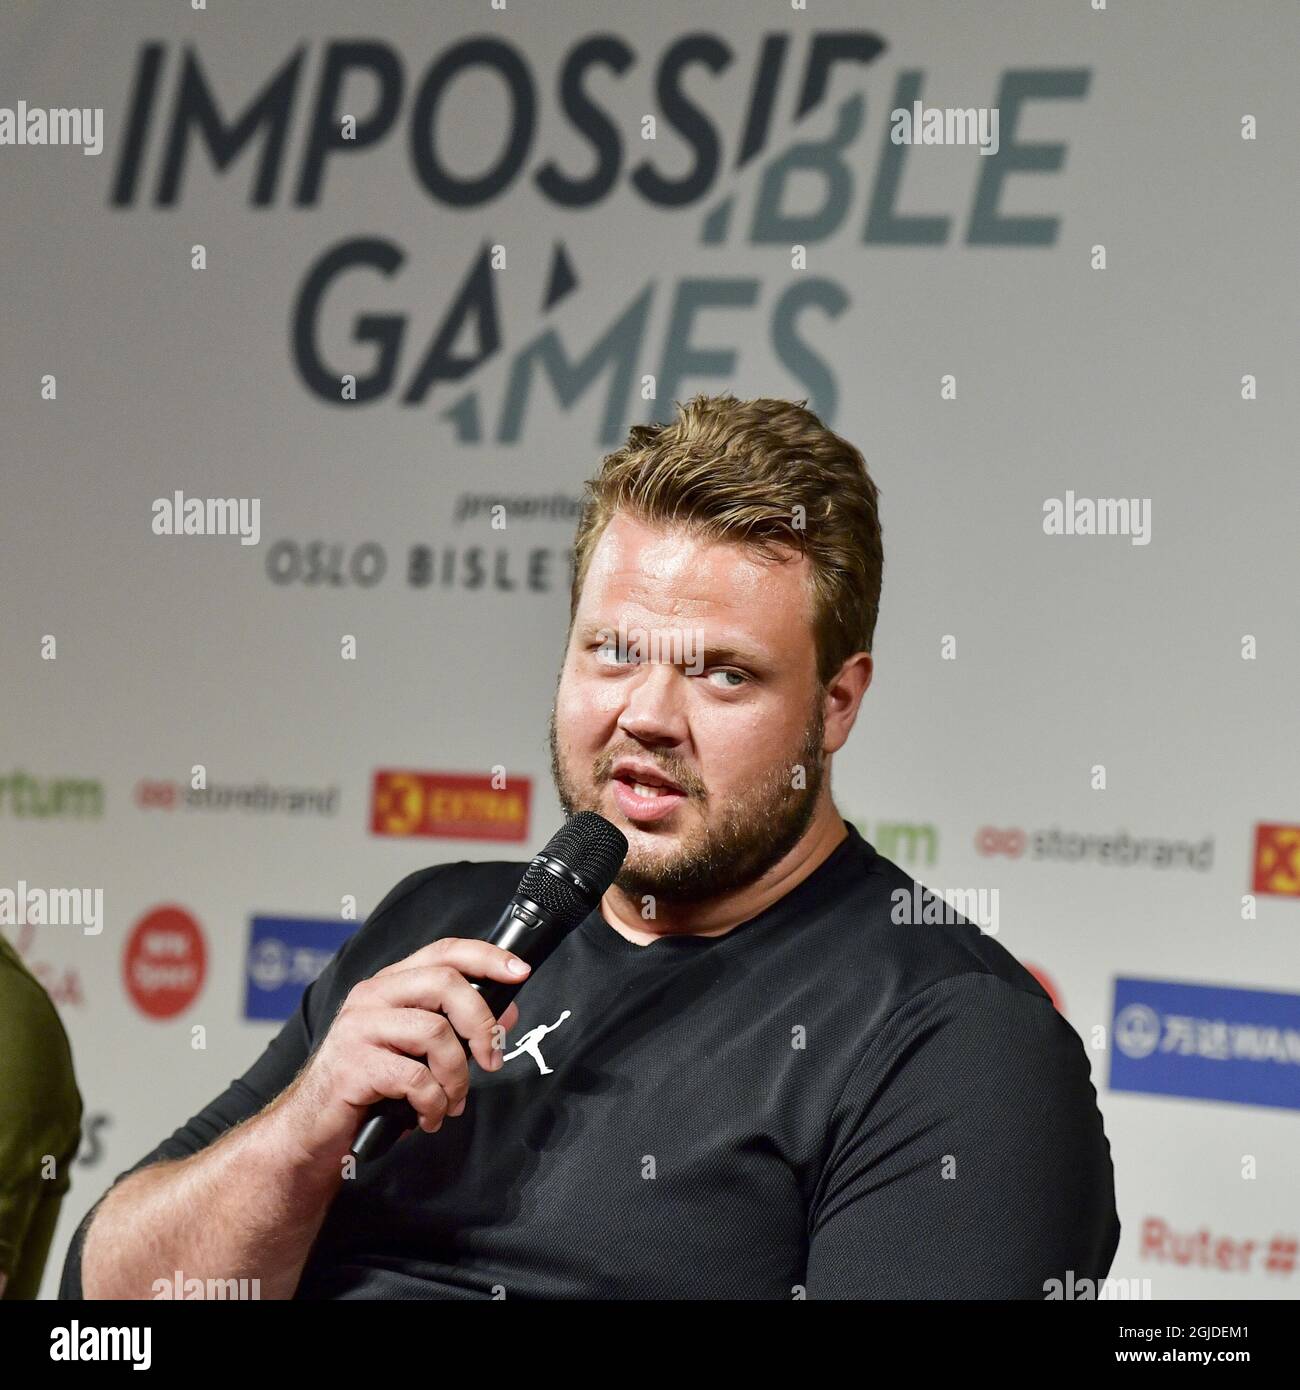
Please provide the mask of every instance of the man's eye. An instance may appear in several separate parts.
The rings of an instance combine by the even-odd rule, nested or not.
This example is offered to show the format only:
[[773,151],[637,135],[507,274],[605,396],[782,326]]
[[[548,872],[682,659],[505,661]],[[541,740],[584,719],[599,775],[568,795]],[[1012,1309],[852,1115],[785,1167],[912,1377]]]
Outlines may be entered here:
[[613,665],[623,665],[627,663],[621,659],[617,645],[613,643],[605,643],[595,649],[595,655],[598,662],[602,664]]
[[717,676],[728,678],[734,678],[734,684],[726,680],[722,682],[714,682],[722,689],[740,689],[749,679],[741,672],[727,668],[720,668],[709,673],[710,678]]

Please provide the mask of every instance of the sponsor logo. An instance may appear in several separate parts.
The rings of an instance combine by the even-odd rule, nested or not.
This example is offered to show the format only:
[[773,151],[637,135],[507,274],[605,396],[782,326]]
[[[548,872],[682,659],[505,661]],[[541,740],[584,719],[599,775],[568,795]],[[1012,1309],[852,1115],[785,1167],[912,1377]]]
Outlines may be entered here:
[[1300,1241],[1294,1233],[1276,1234],[1267,1240],[1215,1235],[1207,1227],[1185,1232],[1176,1231],[1161,1217],[1147,1217],[1142,1222],[1139,1259],[1177,1266],[1217,1270],[1227,1273],[1261,1273],[1274,1277],[1289,1277],[1295,1273],[1300,1252]]
[[378,769],[374,775],[371,815],[371,832],[382,836],[420,836],[521,842],[527,839],[531,793],[531,778],[507,777],[503,774],[475,775]]
[[486,518],[494,529],[504,529],[510,521],[558,521],[575,528],[581,512],[581,498],[575,495],[558,494],[542,495],[515,495],[463,493],[457,497],[452,516],[457,526],[468,520]]
[[1209,871],[1213,866],[1214,843],[1212,836],[1198,842],[1147,837],[1132,837],[1124,830],[1108,835],[1063,831],[1058,828],[1034,832],[985,826],[977,830],[974,840],[976,851],[983,856],[1028,857],[1035,860],[1095,862],[1117,867],[1145,866],[1157,868],[1191,868],[1202,871]]
[[[505,545],[431,545],[414,543],[395,557],[401,572],[396,581],[416,590],[510,593],[549,593],[570,587],[573,568],[573,548],[536,546],[522,550]],[[365,541],[354,545],[324,540],[298,540],[281,536],[267,547],[265,566],[268,579],[279,587],[298,586],[328,589],[371,589],[383,582],[389,569],[389,553],[379,542]]]
[[[403,149],[414,195],[463,214],[505,202],[525,222],[543,208],[567,220],[652,209],[661,265],[634,276],[585,259],[587,238],[553,237],[536,308],[520,316],[501,303],[507,248],[485,236],[454,275],[435,276],[381,225],[308,250],[289,314],[291,360],[305,391],[336,409],[386,400],[410,408],[433,402],[458,445],[518,442],[541,398],[590,416],[601,443],[615,444],[643,410],[637,364],[650,363],[658,402],[673,402],[704,360],[726,364],[764,337],[788,380],[781,394],[803,397],[831,426],[844,391],[833,362],[817,350],[815,326],[852,308],[859,277],[844,268],[863,247],[1053,246],[1060,236],[1060,215],[1013,213],[1016,167],[1068,168],[1066,142],[1023,139],[1024,118],[1047,102],[1065,121],[1091,85],[1088,67],[1019,67],[986,74],[987,108],[924,108],[924,73],[912,65],[877,74],[887,41],[869,28],[812,29],[802,24],[746,36],[703,30],[638,44],[582,33],[544,70],[530,51],[498,33],[415,50],[377,37],[340,37],[265,56],[262,72],[214,70],[199,48],[148,41],[139,51],[108,201],[114,208],[174,209],[224,176],[231,196],[257,209],[335,207],[345,203],[361,159]],[[984,155],[963,206],[917,216],[900,207],[910,163],[938,132],[946,143],[973,137]],[[740,246],[795,248],[795,276],[737,276],[690,262]],[[496,154],[472,170],[454,169],[442,155],[469,128]],[[659,97],[633,130],[610,115],[643,85]],[[612,64],[623,86],[607,110],[584,94]],[[564,149],[576,139],[592,146],[592,168],[570,170]],[[360,79],[377,89],[359,116],[347,112],[347,94]],[[700,317],[727,310],[727,337],[704,336]],[[486,105],[467,99],[484,81],[504,94]]]
[[83,984],[78,970],[75,966],[57,965],[46,959],[31,957],[37,928],[29,921],[18,932],[13,943],[16,951],[26,967],[42,986],[56,1006],[83,1006],[85,1002]]
[[931,867],[937,862],[939,839],[938,829],[931,823],[875,822],[873,831],[867,822],[853,822],[861,834],[881,856],[899,864],[923,864]]
[[198,788],[174,781],[143,779],[136,784],[133,798],[140,809],[235,811],[263,814],[315,815],[330,816],[338,812],[339,787],[313,788],[276,787],[263,782],[251,784],[219,784]]
[[201,991],[206,971],[206,950],[203,935],[195,918],[179,906],[165,905],[153,909],[137,922],[126,943],[123,959],[123,978],[128,995],[139,1010],[148,1017],[161,1020],[174,1017],[188,1007]]
[[1254,893],[1284,896],[1300,896],[1300,826],[1269,824],[1257,824],[1256,829],[1253,888]]
[[1300,1110],[1300,995],[1252,989],[1121,978],[1115,982],[1110,1079],[1111,1090],[1215,1100]]
[[100,1131],[112,1125],[112,1117],[106,1112],[85,1113],[82,1122],[82,1136],[75,1162],[78,1167],[95,1167],[102,1161],[105,1151],[105,1146],[100,1137]]
[[355,929],[357,923],[337,920],[254,916],[250,921],[244,1017],[258,1020],[286,1020],[298,1005],[307,986],[312,983]]
[[97,818],[103,815],[104,799],[102,785],[98,780],[70,778],[38,779],[18,770],[5,777],[0,777],[0,813],[7,813],[17,818],[65,817],[70,818]]

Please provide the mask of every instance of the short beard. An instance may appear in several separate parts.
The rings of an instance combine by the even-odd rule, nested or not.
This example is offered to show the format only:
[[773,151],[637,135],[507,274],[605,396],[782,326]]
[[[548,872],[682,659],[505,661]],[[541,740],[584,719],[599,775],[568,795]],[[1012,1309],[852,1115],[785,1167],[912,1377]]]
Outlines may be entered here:
[[[754,787],[723,807],[717,825],[705,824],[673,854],[662,859],[632,849],[614,883],[630,897],[650,897],[666,903],[698,903],[724,897],[752,884],[789,852],[803,836],[811,822],[825,778],[823,755],[824,721],[820,686],[816,691],[802,737],[793,757],[775,762]],[[608,782],[601,782],[588,807],[568,782],[560,763],[554,706],[550,722],[551,771],[561,805],[567,817],[582,809],[598,810],[598,796]],[[794,786],[796,767],[803,767],[803,787]]]

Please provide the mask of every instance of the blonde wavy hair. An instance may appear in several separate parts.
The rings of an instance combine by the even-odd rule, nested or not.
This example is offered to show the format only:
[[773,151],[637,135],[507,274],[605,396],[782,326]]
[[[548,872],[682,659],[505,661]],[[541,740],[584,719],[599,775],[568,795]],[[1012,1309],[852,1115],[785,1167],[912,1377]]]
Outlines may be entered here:
[[878,616],[883,564],[877,488],[858,449],[824,425],[802,402],[762,397],[743,401],[728,393],[675,402],[678,416],[669,423],[632,426],[625,444],[605,457],[597,474],[587,482],[574,547],[570,626],[573,620],[595,545],[617,511],[647,525],[684,529],[705,542],[739,543],[767,559],[782,560],[794,552],[810,559],[814,626],[819,679],[824,687],[854,652],[870,652]]

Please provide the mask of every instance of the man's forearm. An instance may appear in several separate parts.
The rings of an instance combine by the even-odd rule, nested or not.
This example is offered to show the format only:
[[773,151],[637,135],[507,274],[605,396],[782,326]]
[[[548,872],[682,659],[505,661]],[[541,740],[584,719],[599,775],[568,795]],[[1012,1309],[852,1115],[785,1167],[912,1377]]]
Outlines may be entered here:
[[106,1195],[87,1230],[80,1264],[84,1298],[151,1298],[156,1280],[172,1281],[177,1270],[184,1279],[259,1279],[262,1298],[290,1298],[297,1287],[308,1252],[342,1180],[340,1165],[310,1158],[286,1138],[274,1104],[193,1156],[150,1166],[124,1179]]

